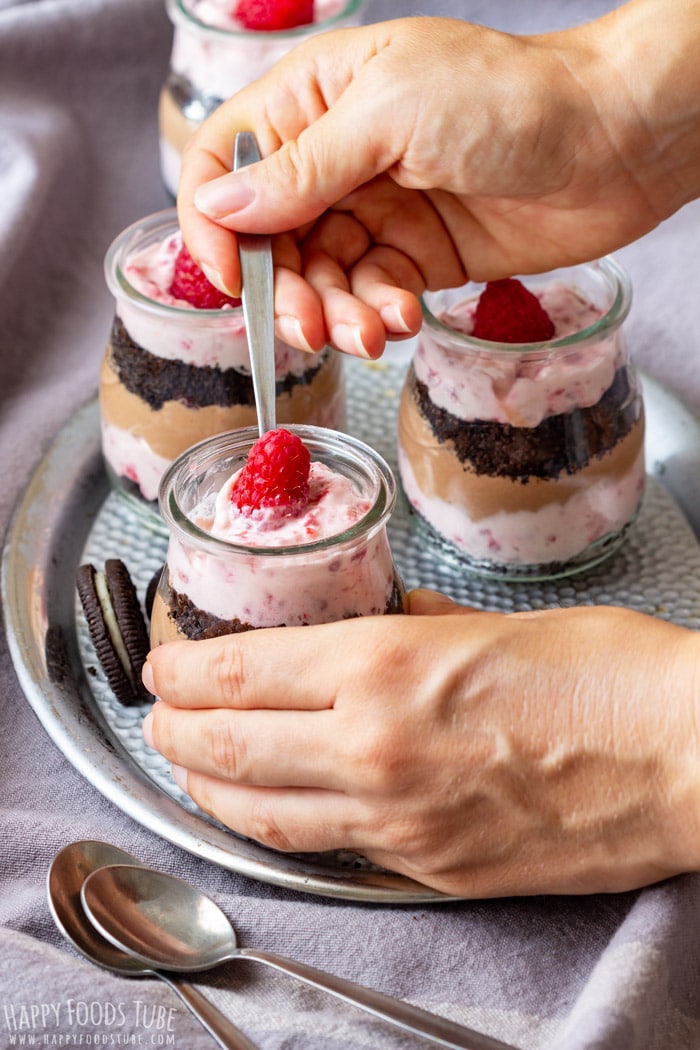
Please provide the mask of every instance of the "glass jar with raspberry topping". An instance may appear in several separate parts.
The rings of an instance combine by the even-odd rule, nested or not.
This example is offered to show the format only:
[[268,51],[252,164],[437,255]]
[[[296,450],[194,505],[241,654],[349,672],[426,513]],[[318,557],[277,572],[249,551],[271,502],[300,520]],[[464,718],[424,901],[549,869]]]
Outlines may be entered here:
[[[179,638],[200,639],[263,627],[317,624],[358,616],[403,612],[404,590],[390,550],[386,527],[395,502],[395,484],[389,467],[373,449],[353,437],[321,428],[296,426],[271,431],[260,440],[254,427],[214,437],[185,452],[167,471],[160,490],[161,514],[169,529],[167,556],[151,611],[151,645]],[[256,503],[253,495],[263,482],[255,473],[266,454],[275,471],[289,455],[289,441],[306,450],[305,482],[289,481],[296,467],[273,479],[274,497],[270,503]],[[265,453],[266,441],[277,445]]]
[[195,130],[222,102],[270,69],[284,54],[310,36],[323,31],[358,25],[367,0],[288,0],[283,4],[252,0],[166,0],[166,8],[174,30],[169,70],[161,90],[159,104],[159,135],[162,178],[168,191],[175,197],[179,180],[182,150]]
[[631,305],[631,286],[625,271],[610,257],[599,261],[526,278],[425,294],[423,303],[424,323],[402,392],[398,428],[398,463],[402,488],[414,512],[414,523],[463,566],[482,575],[507,579],[542,579],[565,575],[590,567],[617,550],[637,513],[644,487],[644,412],[640,386],[622,330]]
[[[111,245],[105,259],[106,282],[115,299],[115,314],[100,374],[99,392],[103,457],[113,486],[156,513],[159,483],[167,467],[183,450],[211,435],[254,424],[257,419],[244,318],[240,303],[218,294],[184,251],[174,208],[147,217],[124,230]],[[303,423],[341,429],[345,419],[345,394],[341,354],[328,347],[314,356],[276,340],[277,417],[281,423]]]

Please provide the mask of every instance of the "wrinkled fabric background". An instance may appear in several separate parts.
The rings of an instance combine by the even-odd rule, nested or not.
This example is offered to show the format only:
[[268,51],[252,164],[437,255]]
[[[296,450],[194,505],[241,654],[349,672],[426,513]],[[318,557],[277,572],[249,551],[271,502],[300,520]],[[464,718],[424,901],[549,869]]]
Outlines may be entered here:
[[[219,869],[167,844],[126,816],[77,773],[47,736],[18,686],[3,634],[0,644],[0,1045],[163,1045],[208,1050],[214,1042],[160,981],[120,979],[91,966],[66,945],[54,927],[45,899],[45,875],[52,856],[73,838],[103,838],[122,846],[150,863],[184,876],[210,892],[235,922],[242,943],[280,951],[419,1004],[530,1050],[661,1050],[700,1047],[700,880],[684,876],[638,893],[593,897],[468,902],[431,907],[364,905],[315,897],[263,885]],[[156,105],[170,50],[171,28],[160,0],[0,0],[0,519],[2,532],[38,458],[76,409],[93,395],[113,306],[101,275],[104,250],[123,226],[169,204],[158,170]],[[700,412],[700,351],[697,321],[700,208],[692,204],[642,241],[618,253],[633,277],[636,301],[627,327],[637,362],[696,412]],[[335,1050],[366,1047],[395,1050],[426,1045],[269,969],[241,963],[224,966],[199,983],[263,1050]],[[413,7],[408,0],[377,0],[367,6],[367,21],[414,13],[455,15],[517,32],[570,26],[614,6],[601,0],[444,0]]]

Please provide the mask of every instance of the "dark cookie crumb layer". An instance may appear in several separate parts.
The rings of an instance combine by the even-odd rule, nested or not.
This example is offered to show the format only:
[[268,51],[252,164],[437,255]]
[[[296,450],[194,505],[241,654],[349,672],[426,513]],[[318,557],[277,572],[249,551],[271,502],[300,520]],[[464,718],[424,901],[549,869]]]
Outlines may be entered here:
[[573,474],[586,466],[592,459],[599,458],[609,451],[627,435],[640,417],[639,404],[630,387],[627,368],[620,368],[616,373],[612,384],[596,404],[587,408],[575,408],[568,412],[548,417],[535,427],[517,427],[510,424],[479,420],[465,421],[433,403],[426,384],[418,380],[411,366],[408,378],[410,389],[421,414],[440,443],[451,442],[458,459],[478,474],[507,477],[526,483],[529,477],[553,479],[563,474]]
[[[176,625],[182,634],[191,640],[200,640],[257,629],[255,625],[244,622],[237,618],[230,620],[224,619],[200,609],[185,595],[174,590],[171,586],[167,584],[167,596],[168,616]],[[404,592],[399,580],[395,577],[391,594],[384,609],[384,614],[401,614],[404,610]],[[348,613],[343,619],[353,618],[358,614]]]
[[[211,406],[255,405],[252,376],[234,368],[222,369],[216,366],[194,366],[181,361],[160,358],[141,347],[132,340],[120,318],[115,316],[110,337],[111,356],[114,367],[126,389],[143,400],[154,410],[160,410],[166,401],[178,401],[192,408]],[[276,382],[276,393],[278,397],[288,393],[296,386],[310,384],[324,364],[330,351],[326,350],[313,359],[314,365],[301,374],[289,374]]]

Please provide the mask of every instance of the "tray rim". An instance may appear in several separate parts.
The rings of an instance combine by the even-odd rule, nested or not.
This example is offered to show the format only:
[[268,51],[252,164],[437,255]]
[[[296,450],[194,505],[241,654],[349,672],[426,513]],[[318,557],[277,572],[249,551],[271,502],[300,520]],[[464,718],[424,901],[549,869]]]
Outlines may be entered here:
[[[32,472],[11,517],[2,553],[2,597],[8,646],[21,689],[47,733],[78,772],[128,816],[163,839],[222,868],[268,884],[315,895],[373,903],[422,904],[459,900],[394,873],[327,869],[320,865],[246,841],[186,810],[153,782],[114,736],[93,697],[79,656],[75,622],[73,586],[64,586],[68,576],[72,581],[86,536],[109,490],[99,443],[99,409],[94,395],[62,426]],[[651,377],[642,376],[647,418],[647,472],[658,476],[687,518],[696,537],[700,537],[700,424],[672,393]],[[65,483],[57,497],[56,477]]]
[[[72,581],[88,531],[109,489],[99,445],[99,407],[93,396],[61,428],[34,469],[10,519],[2,554],[2,599],[8,647],[22,691],[52,741],[84,778],[132,819],[165,840],[220,867],[262,882],[314,895],[376,903],[427,903],[457,899],[391,872],[329,868],[244,840],[188,811],[153,782],[113,734],[92,695],[78,649]],[[56,493],[56,477],[64,483],[60,493]]]

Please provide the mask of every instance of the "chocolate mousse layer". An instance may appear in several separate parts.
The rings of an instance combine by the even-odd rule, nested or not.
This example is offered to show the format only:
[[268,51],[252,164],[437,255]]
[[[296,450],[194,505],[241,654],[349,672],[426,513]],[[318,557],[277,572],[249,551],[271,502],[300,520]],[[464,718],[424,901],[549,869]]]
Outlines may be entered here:
[[513,479],[528,483],[533,478],[551,479],[578,473],[595,459],[603,456],[620,443],[640,421],[639,403],[630,388],[627,368],[620,368],[616,373],[612,384],[595,405],[547,417],[534,427],[517,427],[507,423],[461,419],[433,402],[426,384],[419,380],[411,367],[405,388],[439,444],[449,444],[454,456],[476,474]]
[[[181,400],[167,400],[155,409],[137,393],[131,392],[124,381],[124,376],[115,369],[113,355],[109,352],[103,359],[100,378],[100,408],[103,422],[116,427],[144,440],[157,455],[171,461],[186,448],[211,435],[236,428],[257,425],[257,416],[254,401],[229,405],[211,404],[203,407]],[[333,427],[342,425],[344,410],[344,386],[342,360],[339,354],[329,351],[315,368],[313,378],[294,385],[277,399],[277,420],[280,425],[309,422]]]
[[[399,414],[399,444],[410,463],[416,484],[424,497],[463,507],[472,521],[477,522],[502,512],[536,511],[551,503],[565,503],[580,491],[601,479],[610,480],[627,478],[643,454],[644,436],[643,414],[610,449],[599,453],[576,471],[562,471],[551,477],[532,475],[526,478],[501,472],[479,473],[472,464],[460,459],[450,439],[439,442],[410,391],[404,389]],[[492,423],[495,442],[501,425]]]
[[[230,620],[224,619],[196,607],[187,596],[176,591],[167,584],[167,598],[163,598],[164,581],[154,599],[151,620],[151,644],[156,645],[183,637],[193,640],[199,640],[257,629],[258,625],[244,622],[237,618]],[[384,614],[401,614],[404,610],[404,593],[398,578],[395,578],[392,590],[385,607]],[[357,614],[348,613],[344,619],[354,618]]]
[[[222,369],[217,366],[195,366],[179,360],[162,358],[147,351],[132,340],[120,318],[115,316],[109,343],[114,369],[127,389],[142,399],[154,410],[159,410],[166,401],[177,400],[196,408],[211,405],[254,405],[254,392],[252,376],[234,368]],[[314,359],[311,367],[299,374],[288,374],[276,382],[277,397],[287,394],[294,386],[310,384],[323,365],[324,358],[332,351],[327,350]]]

